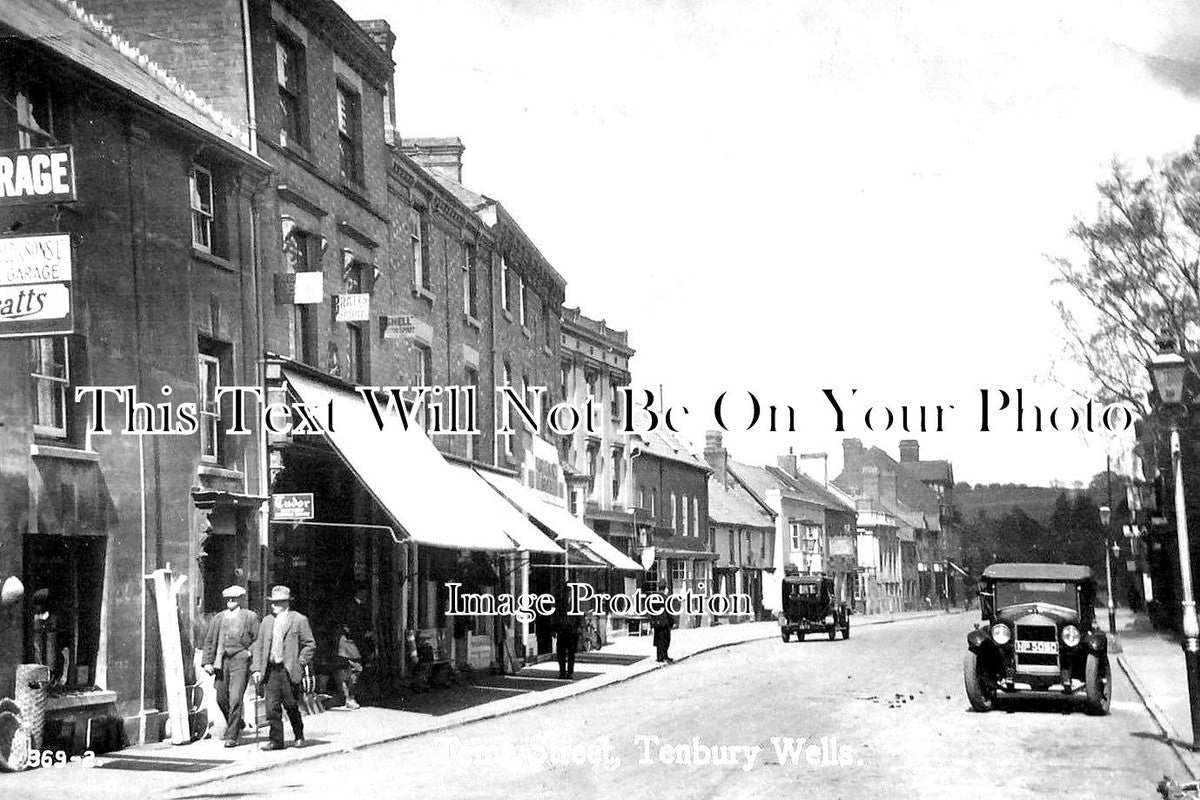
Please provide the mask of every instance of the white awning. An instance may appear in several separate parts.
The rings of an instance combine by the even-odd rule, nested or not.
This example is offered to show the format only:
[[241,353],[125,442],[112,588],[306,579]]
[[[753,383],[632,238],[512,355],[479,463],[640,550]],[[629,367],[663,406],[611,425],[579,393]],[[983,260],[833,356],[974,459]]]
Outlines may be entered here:
[[462,502],[478,503],[480,509],[486,516],[495,521],[520,550],[535,552],[562,554],[564,550],[489,485],[470,466],[450,464],[450,472],[460,484]]
[[361,395],[328,385],[285,368],[283,374],[300,401],[316,409],[315,418],[327,420],[326,408],[332,408],[333,424],[325,437],[374,498],[413,541],[432,546],[460,549],[499,551],[514,551],[514,540],[506,534],[505,525],[486,511],[487,497],[469,482],[459,478],[418,425],[405,429],[398,416],[381,407],[382,430]]
[[550,530],[561,539],[579,543],[588,551],[614,567],[621,570],[644,571],[642,566],[614,547],[563,508],[558,507],[540,498],[530,489],[512,478],[480,470],[478,474],[525,513]]

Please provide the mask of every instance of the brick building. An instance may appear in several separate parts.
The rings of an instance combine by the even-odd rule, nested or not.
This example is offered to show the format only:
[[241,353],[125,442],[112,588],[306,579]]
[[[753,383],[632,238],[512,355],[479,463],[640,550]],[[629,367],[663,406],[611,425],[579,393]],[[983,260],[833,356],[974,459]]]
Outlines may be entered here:
[[[181,615],[194,626],[230,582],[249,586],[252,596],[261,596],[258,507],[265,490],[256,435],[227,436],[218,429],[217,384],[255,385],[260,337],[257,222],[271,217],[264,190],[271,167],[252,153],[239,127],[74,4],[56,0],[3,0],[0,135],[4,149],[70,145],[74,151],[78,203],[0,208],[1,229],[26,235],[62,234],[70,237],[75,319],[73,334],[41,338],[0,339],[0,419],[0,575],[17,575],[26,586],[25,604],[0,611],[0,696],[12,696],[15,664],[40,660],[51,666],[55,684],[47,709],[51,717],[121,717],[129,742],[161,735],[165,696],[154,603],[144,576],[165,565],[188,578],[181,596]],[[126,433],[124,406],[109,396],[104,423],[113,433],[98,436],[91,404],[74,401],[74,389],[89,386],[134,387],[143,403],[196,403],[198,431],[185,436]],[[49,621],[33,625],[32,594],[47,589]]]

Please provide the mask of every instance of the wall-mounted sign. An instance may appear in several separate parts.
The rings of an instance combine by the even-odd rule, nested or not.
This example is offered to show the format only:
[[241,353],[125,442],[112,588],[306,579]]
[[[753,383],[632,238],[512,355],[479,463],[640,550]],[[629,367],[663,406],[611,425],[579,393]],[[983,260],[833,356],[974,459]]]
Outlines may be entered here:
[[415,330],[414,320],[411,315],[393,315],[381,317],[380,322],[382,330],[382,335],[384,339],[403,339]]
[[65,234],[33,235],[0,237],[0,338],[33,337],[72,334],[74,330],[70,236]]
[[271,519],[278,521],[304,521],[311,520],[315,515],[314,495],[310,493],[277,493],[271,495]]
[[322,272],[316,271],[295,272],[293,304],[318,304],[324,301],[324,276]]
[[76,189],[72,146],[47,148],[0,151],[0,205],[12,205],[76,201]]
[[334,303],[335,318],[337,322],[359,322],[369,320],[370,310],[370,294],[364,293],[352,293],[350,294],[340,294],[333,297]]

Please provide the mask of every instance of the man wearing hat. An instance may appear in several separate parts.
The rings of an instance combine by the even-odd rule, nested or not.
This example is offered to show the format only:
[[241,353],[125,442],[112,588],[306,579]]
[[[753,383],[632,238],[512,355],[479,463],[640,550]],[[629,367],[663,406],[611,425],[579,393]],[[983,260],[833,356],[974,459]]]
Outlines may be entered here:
[[266,616],[261,624],[253,650],[252,671],[255,682],[265,681],[266,713],[269,725],[269,742],[262,746],[263,750],[280,750],[284,748],[282,710],[286,708],[293,732],[296,746],[305,746],[303,724],[298,700],[300,696],[304,667],[312,662],[316,647],[308,619],[303,615],[290,609],[291,594],[287,586],[274,586],[269,598],[273,613]]
[[236,747],[243,725],[243,699],[249,679],[251,660],[251,650],[257,638],[259,627],[258,616],[251,611],[241,607],[246,591],[243,587],[235,585],[225,589],[222,593],[227,607],[212,620],[206,632],[202,667],[208,673],[215,676],[217,703],[226,720],[225,747]]

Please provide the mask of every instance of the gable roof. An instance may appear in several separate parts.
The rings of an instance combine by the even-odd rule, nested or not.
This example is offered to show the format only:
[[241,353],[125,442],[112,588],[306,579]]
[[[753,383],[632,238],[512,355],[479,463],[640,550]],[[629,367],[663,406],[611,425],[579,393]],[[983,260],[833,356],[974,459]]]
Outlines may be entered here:
[[736,480],[724,484],[714,476],[710,476],[708,486],[708,513],[711,521],[731,525],[767,528],[774,528],[774,517],[740,484]]
[[113,28],[71,0],[0,0],[0,24],[88,71],[99,81],[109,84],[139,103],[165,115],[192,132],[217,141],[241,158],[269,168],[268,164],[250,153],[246,131],[116,33]]
[[925,482],[937,482],[950,483],[953,479],[951,464],[945,460],[923,460],[915,461],[899,462],[900,468],[913,478]]
[[854,511],[854,504],[845,502],[806,474],[798,472],[794,477],[781,468],[768,466],[766,470],[782,483],[792,488],[804,499],[822,505],[828,509],[839,511]]
[[[935,491],[902,469],[902,465],[882,449],[874,446],[863,451],[862,467],[875,466],[881,474],[888,473],[896,475],[896,499],[909,509],[920,513],[936,522],[940,518],[941,502]],[[832,482],[851,494],[862,494],[862,472],[855,474],[844,469]]]

